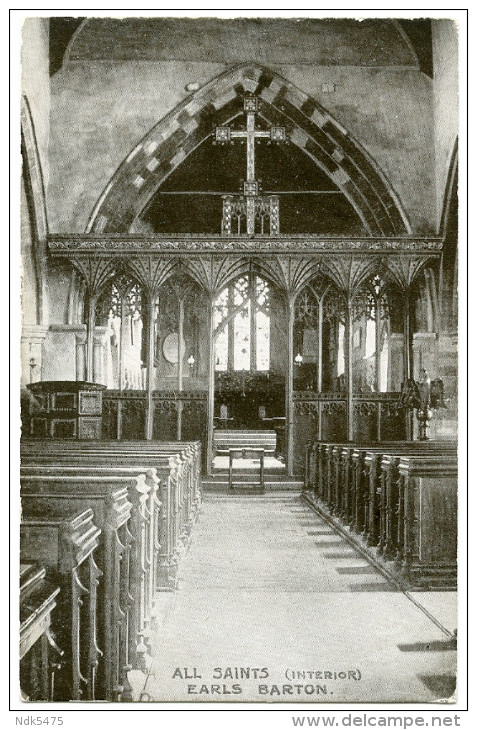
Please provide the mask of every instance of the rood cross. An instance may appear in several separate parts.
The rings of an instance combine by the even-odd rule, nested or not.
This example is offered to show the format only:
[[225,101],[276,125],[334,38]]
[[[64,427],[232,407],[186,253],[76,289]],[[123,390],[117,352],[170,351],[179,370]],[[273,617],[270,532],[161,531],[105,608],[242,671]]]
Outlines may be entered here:
[[247,221],[247,234],[255,234],[255,204],[259,191],[259,185],[255,177],[255,138],[266,138],[274,142],[282,142],[286,140],[286,131],[284,127],[272,126],[269,131],[255,128],[255,116],[258,110],[259,99],[254,96],[246,96],[244,100],[244,110],[247,116],[247,128],[235,130],[225,126],[217,127],[215,131],[215,139],[217,143],[224,144],[238,138],[246,139],[247,147],[247,177],[244,183],[243,192],[246,199]]

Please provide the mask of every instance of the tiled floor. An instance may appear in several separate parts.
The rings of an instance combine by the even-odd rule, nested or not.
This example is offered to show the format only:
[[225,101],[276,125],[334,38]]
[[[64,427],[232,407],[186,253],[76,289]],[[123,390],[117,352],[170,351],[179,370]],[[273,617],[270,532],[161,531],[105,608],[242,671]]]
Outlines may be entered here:
[[455,593],[413,594],[414,601],[390,584],[293,493],[272,493],[263,495],[236,495],[207,494],[189,553],[182,563],[178,593],[159,595],[157,628],[153,643],[153,665],[145,685],[143,698],[155,701],[228,702],[433,702],[452,698],[456,656],[438,622],[451,632],[455,629]]

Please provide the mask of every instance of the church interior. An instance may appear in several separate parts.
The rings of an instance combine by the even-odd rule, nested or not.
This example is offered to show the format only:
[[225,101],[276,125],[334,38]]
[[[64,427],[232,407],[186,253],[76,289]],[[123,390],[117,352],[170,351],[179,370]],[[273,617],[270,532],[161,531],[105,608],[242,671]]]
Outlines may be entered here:
[[21,179],[21,364],[20,689],[25,702],[453,702],[456,696],[457,602],[458,231],[457,227],[458,41],[456,24],[451,19],[165,18],[28,17],[22,28]]

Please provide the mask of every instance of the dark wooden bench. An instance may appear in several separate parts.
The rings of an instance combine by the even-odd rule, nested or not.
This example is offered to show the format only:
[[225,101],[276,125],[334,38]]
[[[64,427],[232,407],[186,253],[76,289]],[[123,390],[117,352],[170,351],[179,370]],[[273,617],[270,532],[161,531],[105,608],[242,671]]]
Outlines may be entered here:
[[21,477],[35,476],[40,477],[93,477],[97,476],[108,477],[117,477],[132,476],[133,478],[128,484],[128,498],[132,505],[130,532],[135,538],[131,546],[130,561],[130,580],[131,590],[134,600],[131,606],[129,628],[129,658],[133,668],[146,670],[145,652],[148,647],[151,631],[152,614],[156,581],[156,573],[159,551],[158,536],[161,504],[157,496],[160,481],[155,468],[143,469],[134,466],[120,467],[86,466],[67,464],[60,465],[56,463],[21,467]]
[[444,585],[455,587],[457,582],[457,457],[449,457],[440,460],[433,457],[411,457],[401,457],[398,467],[399,477],[399,487],[403,504],[402,537],[402,570],[412,585],[427,589]]
[[45,580],[46,570],[43,566],[33,563],[21,563],[20,568],[20,687],[24,701],[54,701],[53,694],[56,668],[60,669],[63,652],[54,641],[51,631],[53,613],[57,604],[57,597],[61,587]]
[[[129,659],[129,645],[128,624],[134,589],[130,580],[130,560],[131,542],[138,537],[130,533],[132,504],[128,499],[128,487],[132,477],[68,476],[51,476],[38,475],[21,477],[22,514],[28,521],[41,515],[46,520],[53,510],[58,520],[74,512],[93,510],[95,525],[101,530],[97,554],[97,565],[103,575],[98,584],[99,619],[98,645],[103,654],[99,663],[97,697],[111,701],[128,698],[131,688],[128,683]],[[34,548],[33,534],[30,547]]]
[[176,586],[178,564],[190,541],[193,524],[197,518],[201,502],[200,479],[200,444],[195,442],[100,442],[83,444],[79,442],[49,442],[47,452],[38,442],[28,441],[22,445],[22,464],[56,464],[76,466],[94,466],[101,470],[114,466],[133,466],[139,470],[154,468],[160,480],[159,500],[162,504],[157,542],[160,546],[155,588],[161,590],[173,590]]
[[45,505],[43,501],[28,497],[22,500],[22,520],[20,528],[20,554],[22,563],[40,562],[45,568],[47,578],[61,588],[58,598],[58,605],[52,618],[52,630],[58,657],[64,651],[60,671],[55,672],[54,685],[50,692],[52,701],[93,700],[98,698],[96,692],[96,677],[100,654],[97,641],[97,585],[102,574],[95,562],[95,552],[99,546],[100,530],[93,521],[93,512],[90,508],[75,510],[75,506],[63,502],[59,505],[54,499]]
[[[373,444],[334,443],[318,442],[309,444],[307,456],[307,477],[305,493],[318,500],[333,518],[346,525],[368,545],[376,550],[375,556],[381,556],[387,565],[392,561],[396,570],[401,571],[404,563],[406,522],[406,505],[404,481],[399,476],[399,467],[404,459],[412,459],[414,464],[425,463],[446,469],[457,468],[457,451],[455,442],[415,442],[380,442]],[[414,580],[414,575],[407,571],[410,580]],[[452,489],[456,490],[457,476],[455,471],[455,484]],[[444,579],[445,571],[441,571],[440,575]]]

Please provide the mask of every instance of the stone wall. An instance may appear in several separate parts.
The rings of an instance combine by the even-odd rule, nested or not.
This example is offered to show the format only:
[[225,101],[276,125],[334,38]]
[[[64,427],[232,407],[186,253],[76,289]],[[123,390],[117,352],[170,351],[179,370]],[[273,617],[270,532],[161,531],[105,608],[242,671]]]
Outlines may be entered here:
[[[118,167],[149,129],[188,96],[185,86],[193,81],[202,85],[226,70],[225,64],[197,62],[76,62],[67,64],[52,80],[50,157],[51,173],[48,198],[51,229],[56,232],[84,231],[97,199]],[[435,225],[435,206],[433,156],[433,95],[431,82],[416,69],[395,68],[389,69],[285,65],[269,66],[318,101],[349,131],[376,161],[397,193],[416,233],[432,233]],[[336,91],[323,94],[322,83],[331,83]]]
[[32,115],[36,139],[43,175],[46,183],[48,179],[48,170],[49,166],[48,147],[50,128],[50,90],[48,44],[48,20],[44,18],[27,18],[24,22],[22,30],[22,53],[21,57],[22,71],[21,81],[23,94],[27,97]]
[[458,29],[453,20],[444,20],[433,21],[434,92],[434,102],[435,110],[434,114],[435,164],[437,212],[437,226],[439,224],[445,202],[444,196],[448,179],[450,163],[458,134],[459,118],[458,77]]

